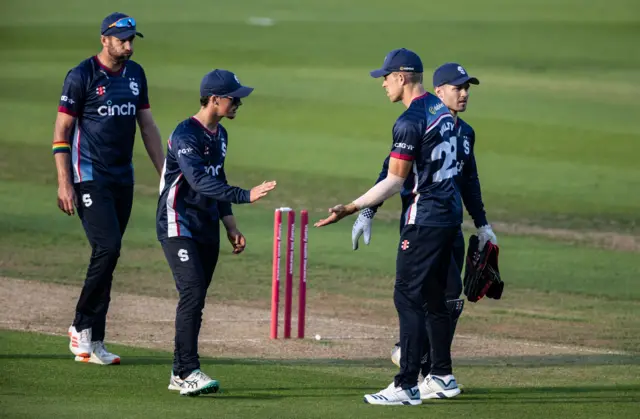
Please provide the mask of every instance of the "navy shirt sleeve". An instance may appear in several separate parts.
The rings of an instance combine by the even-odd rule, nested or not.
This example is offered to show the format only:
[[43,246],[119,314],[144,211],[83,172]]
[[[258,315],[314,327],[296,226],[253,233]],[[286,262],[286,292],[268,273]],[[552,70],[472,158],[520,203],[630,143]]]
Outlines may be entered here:
[[172,138],[172,148],[176,154],[176,159],[182,173],[192,189],[196,192],[220,201],[240,204],[240,203],[250,203],[250,191],[241,188],[228,185],[223,181],[207,173],[205,167],[205,160],[198,149],[196,139],[193,135],[185,134]]
[[470,153],[468,163],[464,165],[462,174],[463,180],[461,190],[461,194],[463,202],[474,222],[476,228],[488,224],[482,198],[480,185],[474,152],[475,140],[475,133],[473,133],[470,143]]
[[86,94],[85,81],[79,68],[76,68],[69,71],[64,81],[62,92],[59,104],[58,111],[68,114],[74,117],[79,116],[82,111],[84,105]]
[[150,105],[148,95],[148,86],[145,71],[140,66],[141,74],[141,79],[140,81],[141,85],[139,98],[138,109],[146,109],[150,108]]
[[418,129],[418,125],[407,120],[399,119],[395,124],[393,128],[393,145],[391,150],[390,157],[408,161],[412,161],[416,159],[422,137]]

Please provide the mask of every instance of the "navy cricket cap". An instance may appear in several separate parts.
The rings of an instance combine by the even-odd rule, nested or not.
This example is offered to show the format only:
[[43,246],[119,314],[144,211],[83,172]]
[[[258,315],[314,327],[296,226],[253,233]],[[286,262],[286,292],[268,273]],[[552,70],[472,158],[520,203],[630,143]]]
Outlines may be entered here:
[[115,12],[106,17],[103,21],[101,27],[101,35],[108,36],[114,36],[121,40],[127,39],[132,36],[138,36],[143,38],[143,34],[136,31],[136,20],[133,18],[123,13]]
[[254,89],[253,87],[242,86],[239,80],[235,74],[227,70],[215,69],[204,76],[201,82],[200,89],[200,93],[201,97],[214,96],[225,96],[237,98],[243,98],[249,96]]
[[401,47],[400,49],[396,49],[387,54],[383,63],[382,68],[371,71],[370,73],[372,77],[377,78],[385,76],[393,72],[403,71],[421,73],[423,72],[423,65],[419,56],[414,52]]
[[465,69],[459,63],[446,63],[436,69],[433,75],[433,86],[438,87],[447,84],[458,86],[468,83],[476,85],[481,84],[477,78],[469,76]]

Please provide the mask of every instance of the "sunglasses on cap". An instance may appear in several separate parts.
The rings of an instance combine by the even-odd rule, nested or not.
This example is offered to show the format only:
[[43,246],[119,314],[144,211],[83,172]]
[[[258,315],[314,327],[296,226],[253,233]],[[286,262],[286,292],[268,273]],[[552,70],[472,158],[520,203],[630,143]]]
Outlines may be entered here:
[[134,18],[130,17],[124,17],[109,25],[107,29],[114,28],[112,27],[121,28],[135,28],[136,26],[136,21]]

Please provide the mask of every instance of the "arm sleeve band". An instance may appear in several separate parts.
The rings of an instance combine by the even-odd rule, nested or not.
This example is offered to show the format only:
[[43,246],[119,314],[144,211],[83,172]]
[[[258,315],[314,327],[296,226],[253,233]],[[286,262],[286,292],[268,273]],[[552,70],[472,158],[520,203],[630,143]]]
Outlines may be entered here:
[[397,193],[401,191],[405,179],[392,173],[388,173],[386,178],[376,184],[368,191],[363,195],[354,201],[355,206],[360,210],[366,208],[379,204]]

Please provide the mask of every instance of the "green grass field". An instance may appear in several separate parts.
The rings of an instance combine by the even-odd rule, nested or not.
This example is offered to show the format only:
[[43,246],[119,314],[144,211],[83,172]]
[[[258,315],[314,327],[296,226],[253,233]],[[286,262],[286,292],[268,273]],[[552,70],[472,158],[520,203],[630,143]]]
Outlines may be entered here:
[[4,354],[0,355],[4,374],[10,378],[0,383],[0,401],[6,417],[38,417],[44,413],[61,418],[85,416],[97,418],[126,417],[172,417],[176,416],[234,418],[300,418],[347,417],[392,418],[400,414],[407,418],[447,414],[458,417],[527,418],[568,416],[574,418],[610,418],[633,417],[640,399],[640,385],[637,380],[640,369],[637,357],[588,357],[567,360],[562,358],[532,359],[487,359],[479,363],[460,361],[458,376],[467,383],[464,395],[452,401],[434,402],[415,408],[375,407],[362,403],[363,394],[373,388],[385,386],[394,372],[389,363],[374,359],[347,361],[301,360],[286,362],[252,360],[202,359],[203,368],[216,371],[222,392],[212,397],[182,398],[168,392],[164,386],[171,362],[169,354],[139,349],[114,347],[128,354],[128,360],[119,367],[98,368],[90,365],[76,365],[71,369],[65,347],[66,339],[49,336],[9,332],[0,335]]
[[[368,75],[392,48],[407,47],[421,54],[427,73],[445,61],[459,61],[483,83],[473,89],[469,108],[463,118],[477,130],[476,154],[489,221],[546,229],[542,236],[497,231],[501,249],[501,270],[507,286],[503,300],[468,304],[459,326],[460,333],[523,339],[550,345],[573,345],[624,352],[628,355],[458,360],[456,374],[468,391],[456,401],[402,411],[417,416],[434,412],[479,417],[634,417],[632,405],[639,397],[640,264],[637,251],[604,248],[594,241],[567,238],[556,231],[589,232],[639,241],[640,129],[636,121],[640,111],[640,55],[635,53],[640,32],[640,3],[632,0],[588,1],[569,0],[469,1],[436,4],[411,0],[398,5],[378,0],[324,1],[245,0],[222,4],[199,1],[114,1],[104,4],[76,1],[8,0],[0,7],[0,110],[3,128],[0,139],[0,276],[81,285],[90,251],[78,219],[64,216],[56,207],[56,172],[49,149],[62,81],[68,69],[99,50],[99,21],[116,9],[135,16],[146,38],[136,41],[134,59],[143,65],[149,80],[152,111],[165,139],[177,123],[197,111],[199,79],[213,68],[229,68],[255,90],[234,120],[225,123],[231,139],[226,165],[230,182],[247,188],[271,177],[279,181],[276,192],[253,206],[236,206],[239,227],[248,238],[248,250],[239,258],[224,249],[209,299],[260,308],[269,306],[273,207],[309,208],[312,221],[322,217],[329,206],[355,198],[371,186],[389,149],[391,126],[403,108],[388,102],[378,81]],[[98,417],[166,417],[178,414],[247,417],[396,417],[397,409],[381,411],[361,403],[362,394],[386,386],[394,372],[387,360],[318,361],[207,360],[222,382],[225,393],[202,400],[184,400],[166,392],[169,355],[136,348],[117,348],[132,357],[119,368],[99,369],[75,365],[68,358],[64,338],[0,331],[0,366],[8,378],[0,386],[0,409],[3,417],[75,417],[85,412]],[[399,200],[393,199],[378,213],[371,245],[351,252],[351,220],[309,234],[309,315],[336,313],[349,320],[376,323],[394,316],[392,295]],[[158,179],[138,140],[135,151],[136,199],[114,285],[118,291],[148,296],[175,297],[174,283],[154,234]],[[272,18],[272,26],[249,25],[251,17]],[[81,391],[87,383],[99,398],[89,402]],[[76,384],[60,386],[59,376]]]

